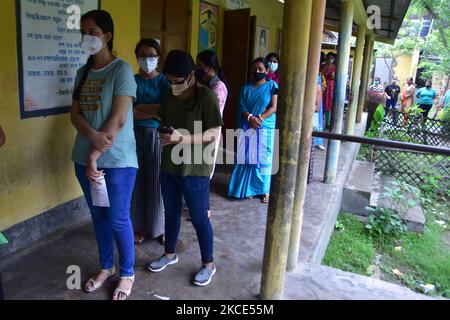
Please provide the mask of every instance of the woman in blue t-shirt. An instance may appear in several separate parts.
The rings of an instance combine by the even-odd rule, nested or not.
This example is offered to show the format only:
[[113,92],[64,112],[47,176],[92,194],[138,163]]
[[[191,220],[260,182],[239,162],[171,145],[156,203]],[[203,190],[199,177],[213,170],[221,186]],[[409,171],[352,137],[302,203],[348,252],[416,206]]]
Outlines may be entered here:
[[[115,274],[114,243],[115,238],[119,254],[120,280],[113,296],[113,300],[126,300],[130,294],[134,280],[134,240],[130,214],[130,203],[138,165],[136,153],[136,144],[133,129],[132,101],[136,94],[136,85],[131,67],[125,62],[112,55],[114,32],[113,20],[108,12],[101,10],[95,10],[87,13],[81,17],[82,48],[90,56],[85,66],[78,70],[75,82],[71,112],[71,120],[78,132],[72,154],[76,174],[91,212],[100,257],[101,271],[87,281],[84,286],[85,292],[92,292],[100,288],[106,280]],[[107,198],[103,193],[93,192],[91,197],[91,189],[102,182],[106,182]],[[99,200],[99,194],[103,196]]]
[[137,146],[137,153],[139,166],[133,195],[131,215],[135,234],[135,243],[142,243],[147,236],[152,239],[159,238],[160,242],[164,244],[164,220],[163,205],[159,177],[161,158],[161,148],[157,129],[160,125],[157,114],[164,93],[169,87],[166,77],[157,70],[161,53],[160,45],[153,39],[142,39],[136,46],[135,53],[139,67],[139,72],[135,76],[137,87],[136,99],[134,105],[135,134]]
[[428,114],[433,106],[435,98],[436,100],[437,95],[436,91],[432,88],[432,83],[430,80],[426,80],[425,87],[419,89],[416,94],[417,102],[418,105],[419,103],[419,107],[423,110],[422,114],[423,120],[424,121],[428,118]]

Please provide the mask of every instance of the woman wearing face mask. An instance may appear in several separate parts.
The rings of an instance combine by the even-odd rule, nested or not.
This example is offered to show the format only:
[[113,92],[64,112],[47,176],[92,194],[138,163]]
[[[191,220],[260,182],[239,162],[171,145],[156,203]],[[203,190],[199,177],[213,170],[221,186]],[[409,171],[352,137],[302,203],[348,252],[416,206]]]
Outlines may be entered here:
[[161,50],[157,41],[153,39],[142,39],[136,46],[135,53],[139,67],[139,72],[135,77],[137,85],[137,97],[134,103],[135,134],[139,167],[137,174],[131,209],[131,214],[135,235],[135,243],[142,243],[147,236],[151,239],[159,238],[161,245],[164,241],[164,225],[163,206],[159,180],[159,175],[161,156],[161,148],[157,129],[160,125],[157,114],[164,93],[169,86],[165,76],[157,71]]
[[416,94],[417,102],[419,105],[420,109],[424,110],[424,112],[422,112],[422,118],[424,122],[428,117],[428,115],[430,111],[434,104],[435,99],[437,98],[437,94],[436,92],[432,87],[432,82],[428,79],[425,84],[425,87],[419,89]]
[[[228,92],[225,82],[223,71],[220,66],[217,55],[211,50],[207,50],[202,52],[197,55],[197,63],[196,78],[199,83],[206,86],[214,91],[218,99],[219,105],[219,110],[222,117],[226,103]],[[214,164],[216,161],[220,143],[220,138],[216,142],[215,149]],[[210,218],[212,214],[210,208],[208,208],[208,215]],[[214,173],[214,168],[211,177],[211,179]]]
[[370,129],[374,116],[376,110],[380,104],[384,107],[386,99],[386,96],[384,88],[381,84],[381,80],[378,76],[374,78],[374,82],[368,89],[366,102],[367,100],[368,116],[366,126],[366,132]]
[[[136,94],[136,85],[131,67],[125,62],[112,55],[114,32],[113,20],[107,11],[95,10],[87,13],[81,17],[82,47],[90,56],[85,66],[78,70],[75,82],[71,112],[71,120],[78,132],[71,157],[75,164],[75,172],[80,184],[91,212],[100,257],[101,271],[86,282],[84,287],[85,291],[92,292],[100,288],[106,280],[115,274],[114,243],[115,238],[119,254],[120,280],[113,294],[113,300],[126,300],[130,294],[134,280],[134,245],[133,232],[130,216],[130,202],[138,165],[136,153],[136,144],[133,129],[133,120],[132,101]],[[94,206],[91,194],[91,186],[105,178],[109,201],[109,207]]]
[[165,212],[165,253],[159,258],[151,262],[147,268],[152,272],[160,272],[168,266],[177,263],[176,246],[180,229],[180,222],[183,209],[183,196],[186,202],[192,222],[196,231],[201,253],[202,265],[193,280],[194,285],[205,286],[209,284],[216,271],[213,261],[213,231],[208,215],[210,178],[214,164],[214,153],[215,141],[220,138],[220,131],[223,124],[219,109],[218,99],[214,92],[207,87],[198,85],[195,76],[196,65],[189,53],[179,50],[173,50],[168,54],[163,72],[171,85],[171,89],[164,95],[158,114],[164,126],[160,130],[160,137],[164,147],[162,156],[160,180]]
[[331,115],[333,106],[334,92],[335,85],[336,67],[334,63],[335,61],[335,57],[334,53],[330,52],[326,55],[326,63],[322,67],[321,73],[322,73],[326,81],[326,87],[323,98],[323,103],[326,121],[326,128],[330,130],[331,124]]
[[268,78],[272,80],[278,84],[279,85],[280,76],[279,73],[279,66],[280,60],[277,54],[275,53],[269,53],[271,54],[267,55],[266,59],[269,63],[269,69]]
[[[276,115],[278,95],[278,85],[273,81],[267,78],[269,67],[268,61],[263,58],[257,58],[252,65],[252,83],[246,84],[241,90],[239,101],[238,120],[238,128],[243,130],[238,143],[238,148],[237,161],[230,181],[228,195],[232,197],[242,199],[257,196],[262,196],[261,200],[264,204],[269,202],[269,198],[272,169],[272,152],[275,134]],[[248,138],[249,142],[245,143]]]

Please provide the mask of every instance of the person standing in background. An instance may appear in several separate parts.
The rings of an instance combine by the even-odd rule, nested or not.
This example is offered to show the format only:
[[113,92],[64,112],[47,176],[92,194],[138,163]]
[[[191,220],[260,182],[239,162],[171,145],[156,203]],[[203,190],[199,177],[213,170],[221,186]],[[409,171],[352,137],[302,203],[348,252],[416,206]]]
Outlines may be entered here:
[[386,96],[384,88],[381,84],[381,80],[379,77],[375,77],[374,82],[368,89],[367,94],[367,99],[368,116],[366,126],[366,132],[370,129],[374,116],[376,110],[380,104],[384,106],[386,100]]
[[275,53],[269,53],[271,54],[267,55],[266,59],[269,63],[269,69],[268,78],[272,80],[278,84],[279,86],[280,76],[279,72],[280,68],[280,61],[279,56]]
[[424,123],[428,117],[428,115],[430,111],[434,104],[434,100],[436,99],[437,95],[436,91],[432,88],[432,82],[428,79],[425,84],[425,87],[419,89],[416,94],[417,102],[418,103],[420,108],[423,110],[422,115],[422,119]]
[[[202,52],[197,55],[197,61],[196,80],[202,85],[204,85],[214,91],[218,99],[220,114],[222,118],[228,95],[228,91],[225,82],[224,75],[219,63],[218,56],[212,50],[208,50]],[[217,139],[215,143],[214,167],[216,162],[220,144],[220,139]],[[211,217],[212,213],[210,207],[208,209],[208,217]],[[211,175],[211,180],[214,174],[214,169]]]
[[[322,77],[320,73],[318,77],[317,90],[315,107],[314,120],[313,124],[314,130],[321,131],[323,131],[323,101]],[[313,142],[315,147],[321,150],[325,150],[324,143],[324,139],[322,138],[318,138],[314,137]]]
[[386,103],[386,109],[389,110],[391,109],[395,111],[397,109],[397,105],[399,97],[401,92],[401,88],[398,85],[398,80],[395,76],[392,80],[391,84],[390,84],[385,88],[386,98],[387,98]]
[[444,97],[443,102],[441,106],[444,110],[445,111],[449,109],[450,109],[450,88],[446,93]]
[[411,109],[414,104],[414,100],[416,87],[415,86],[413,82],[413,78],[409,77],[403,89],[401,100],[401,112],[404,113],[404,118],[403,125],[407,124]]
[[325,78],[326,82],[326,88],[324,93],[323,102],[324,109],[326,121],[326,128],[329,129],[331,128],[331,118],[334,100],[335,79],[336,75],[335,57],[334,53],[330,52],[326,55],[326,64],[323,65],[321,72]]
[[[272,160],[275,135],[276,116],[278,101],[278,85],[267,77],[269,67],[268,61],[261,57],[254,60],[252,66],[252,82],[245,84],[240,93],[238,115],[238,128],[242,130],[238,144],[237,160],[232,175],[229,185],[228,196],[240,199],[250,198],[256,196],[261,196],[261,203],[269,203],[270,188],[272,173]],[[252,129],[256,133],[253,135],[255,143],[246,143],[244,138],[247,132],[251,132]]]
[[161,55],[160,45],[153,39],[143,39],[136,45],[135,52],[139,67],[139,72],[135,76],[137,87],[136,99],[134,103],[134,129],[136,140],[139,169],[137,175],[133,195],[131,209],[131,215],[135,236],[135,243],[138,244],[143,242],[147,236],[151,239],[159,239],[160,243],[164,245],[164,212],[159,177],[161,158],[161,148],[158,130],[160,123],[157,115],[163,95],[168,89],[169,85],[164,75],[159,73],[157,69]]

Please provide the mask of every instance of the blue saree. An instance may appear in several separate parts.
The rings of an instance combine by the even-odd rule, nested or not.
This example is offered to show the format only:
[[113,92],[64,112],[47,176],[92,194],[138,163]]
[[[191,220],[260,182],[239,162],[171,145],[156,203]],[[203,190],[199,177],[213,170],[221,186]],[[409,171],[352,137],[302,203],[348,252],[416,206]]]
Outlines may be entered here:
[[274,140],[275,136],[276,114],[272,115],[263,122],[261,128],[256,130],[249,128],[248,120],[241,115],[247,111],[255,116],[262,114],[270,105],[273,95],[278,95],[278,85],[272,80],[268,81],[259,87],[255,87],[251,84],[247,84],[241,89],[237,119],[238,129],[242,129],[238,138],[237,155],[235,165],[229,186],[228,196],[241,199],[270,193],[270,187],[272,171],[272,161]]

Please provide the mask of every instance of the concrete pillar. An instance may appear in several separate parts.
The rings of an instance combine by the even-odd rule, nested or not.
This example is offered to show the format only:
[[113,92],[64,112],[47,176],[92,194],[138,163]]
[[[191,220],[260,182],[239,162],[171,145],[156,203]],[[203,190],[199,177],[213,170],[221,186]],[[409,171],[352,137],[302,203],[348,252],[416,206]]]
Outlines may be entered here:
[[326,0],[314,0],[312,8],[311,23],[308,58],[308,67],[306,77],[306,88],[302,124],[299,155],[300,162],[298,165],[292,221],[287,266],[287,271],[293,271],[297,266],[300,244],[304,201],[306,192],[312,136],[312,126],[315,102],[316,101],[318,77],[320,65],[320,56],[326,5]]
[[348,113],[347,118],[346,135],[354,135],[355,124],[358,106],[358,98],[360,90],[360,86],[362,81],[363,54],[365,42],[366,30],[365,26],[361,25],[358,28],[356,48],[354,60],[354,70],[352,79],[351,92]]
[[371,35],[366,35],[364,50],[363,57],[363,62],[361,80],[361,84],[359,89],[358,104],[357,114],[356,118],[356,122],[359,123],[362,121],[362,116],[366,100],[366,92],[369,85],[368,81],[369,77],[370,67],[370,58],[372,50],[373,36]]
[[311,18],[312,0],[286,0],[284,7],[283,29],[281,54],[282,60],[280,94],[279,94],[282,119],[279,149],[280,159],[279,172],[272,178],[271,195],[268,212],[260,293],[260,299],[271,300],[282,299],[283,295],[293,206],[298,157],[306,78],[306,73],[308,58],[308,48]]
[[375,44],[374,40],[372,40],[370,48],[369,57],[370,57],[368,71],[368,84],[369,84],[373,83],[374,79],[374,76],[372,72],[373,70],[372,71],[374,64],[374,44]]
[[[341,0],[341,8],[339,34],[339,39],[336,75],[336,82],[334,98],[332,133],[342,133],[343,119],[344,108],[347,82],[349,77],[348,74],[350,55],[352,30],[354,11],[354,4],[352,0]],[[326,159],[325,172],[325,177],[324,182],[328,184],[334,184],[336,179],[338,161],[340,149],[340,141],[334,140],[329,140]]]

